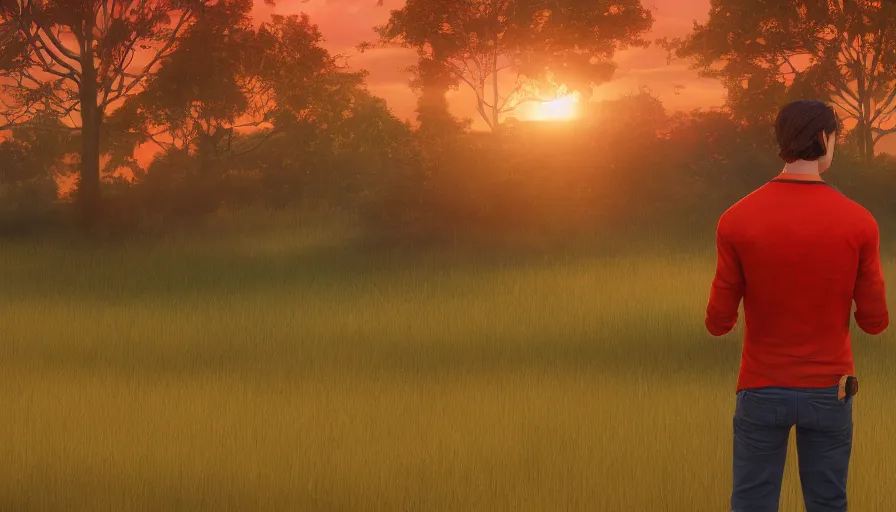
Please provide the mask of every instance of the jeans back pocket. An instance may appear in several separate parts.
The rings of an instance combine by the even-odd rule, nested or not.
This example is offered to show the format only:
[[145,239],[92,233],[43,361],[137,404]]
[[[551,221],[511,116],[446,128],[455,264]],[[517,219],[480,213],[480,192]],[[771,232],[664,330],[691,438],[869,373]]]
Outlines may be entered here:
[[838,431],[846,429],[852,425],[852,409],[854,397],[847,397],[842,400],[838,398],[836,388],[834,390],[828,393],[814,393],[808,396],[808,404],[814,412],[816,417],[816,427],[822,431]]

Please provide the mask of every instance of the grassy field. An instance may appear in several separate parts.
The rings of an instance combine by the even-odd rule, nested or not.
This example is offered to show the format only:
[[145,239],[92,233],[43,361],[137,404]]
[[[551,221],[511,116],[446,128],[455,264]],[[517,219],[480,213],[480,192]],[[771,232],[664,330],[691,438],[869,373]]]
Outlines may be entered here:
[[[714,339],[703,331],[703,312],[714,263],[711,245],[651,252],[581,251],[563,256],[502,255],[485,258],[447,254],[412,255],[353,249],[350,242],[318,234],[275,233],[95,247],[74,243],[5,243],[0,247],[0,510],[133,510],[682,511],[726,511],[730,482],[731,424],[742,330]],[[892,332],[874,339],[857,332],[854,339],[862,392],[855,403],[856,438],[850,484],[852,511],[896,511],[896,372],[896,352]],[[802,511],[795,458],[789,459],[781,511]],[[892,259],[887,261],[888,278],[896,279]]]

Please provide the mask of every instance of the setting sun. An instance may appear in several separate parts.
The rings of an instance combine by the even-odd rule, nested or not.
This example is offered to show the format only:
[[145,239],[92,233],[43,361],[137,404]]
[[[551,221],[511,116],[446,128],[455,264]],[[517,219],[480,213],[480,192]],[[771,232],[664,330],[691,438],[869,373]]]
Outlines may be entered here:
[[578,114],[578,107],[579,99],[577,94],[571,94],[551,101],[534,104],[527,117],[532,120],[539,121],[550,121],[574,119]]

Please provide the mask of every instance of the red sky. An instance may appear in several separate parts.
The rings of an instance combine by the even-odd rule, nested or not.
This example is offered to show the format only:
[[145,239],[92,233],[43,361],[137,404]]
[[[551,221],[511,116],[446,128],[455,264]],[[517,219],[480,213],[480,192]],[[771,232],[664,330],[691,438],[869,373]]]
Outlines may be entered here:
[[[413,119],[416,98],[408,86],[409,75],[402,68],[414,63],[416,59],[413,51],[398,49],[379,49],[360,54],[354,49],[359,42],[375,39],[372,27],[387,20],[390,9],[399,7],[404,0],[386,0],[384,7],[377,7],[377,0],[279,0],[276,9],[268,7],[258,0],[255,15],[258,22],[273,12],[284,14],[306,12],[320,28],[326,39],[326,46],[331,52],[346,55],[352,67],[365,69],[369,72],[368,85],[374,93],[386,99],[395,114],[404,119]],[[611,98],[646,86],[660,97],[669,110],[719,106],[723,101],[723,91],[717,81],[699,78],[682,61],[667,65],[664,51],[656,48],[626,50],[618,54],[616,59],[619,68],[614,79],[596,89],[595,99]],[[643,4],[654,12],[655,24],[649,39],[666,36],[677,36],[686,34],[695,20],[704,20],[708,15],[710,0],[642,0]],[[462,90],[451,95],[452,109],[456,115],[478,119],[469,94]],[[685,87],[676,94],[674,90],[677,84]],[[484,128],[484,124],[479,120],[475,127]]]

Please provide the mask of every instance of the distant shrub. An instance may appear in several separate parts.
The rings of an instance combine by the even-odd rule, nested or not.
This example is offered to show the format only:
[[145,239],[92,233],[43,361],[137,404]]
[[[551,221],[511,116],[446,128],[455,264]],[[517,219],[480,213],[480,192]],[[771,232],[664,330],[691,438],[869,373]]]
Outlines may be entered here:
[[8,140],[0,142],[0,235],[25,234],[37,232],[59,223],[62,211],[58,198],[58,186],[54,176],[53,168],[43,160],[37,157],[30,146],[22,141]]

